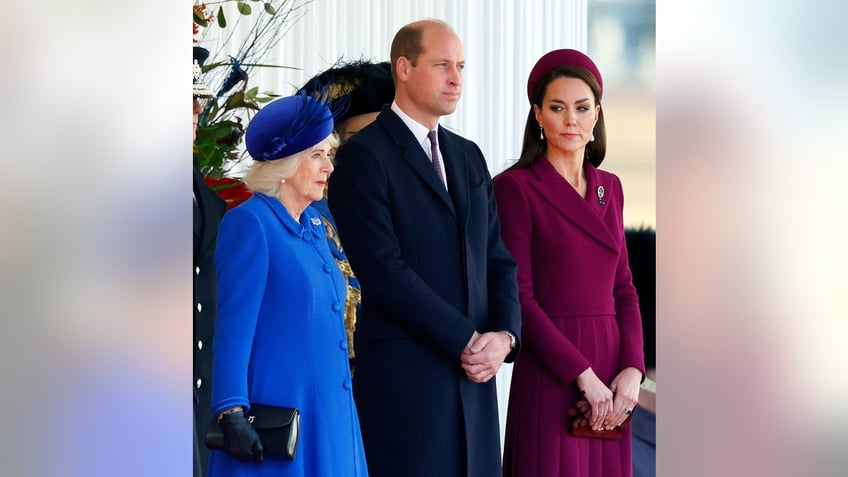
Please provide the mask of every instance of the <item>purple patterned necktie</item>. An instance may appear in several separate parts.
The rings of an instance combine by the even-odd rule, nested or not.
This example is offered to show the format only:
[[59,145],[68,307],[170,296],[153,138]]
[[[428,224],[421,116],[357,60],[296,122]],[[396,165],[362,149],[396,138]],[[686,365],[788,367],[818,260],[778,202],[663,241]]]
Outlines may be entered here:
[[428,138],[430,142],[431,152],[431,156],[434,168],[441,182],[444,183],[444,177],[442,172],[438,154],[437,134],[436,130],[430,130],[428,134]]

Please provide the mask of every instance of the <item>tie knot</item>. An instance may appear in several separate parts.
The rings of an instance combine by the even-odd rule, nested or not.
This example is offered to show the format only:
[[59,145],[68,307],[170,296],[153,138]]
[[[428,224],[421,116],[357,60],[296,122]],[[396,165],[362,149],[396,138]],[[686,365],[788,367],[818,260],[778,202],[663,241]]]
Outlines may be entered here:
[[428,138],[433,146],[437,144],[437,131],[435,130],[430,130],[428,133]]

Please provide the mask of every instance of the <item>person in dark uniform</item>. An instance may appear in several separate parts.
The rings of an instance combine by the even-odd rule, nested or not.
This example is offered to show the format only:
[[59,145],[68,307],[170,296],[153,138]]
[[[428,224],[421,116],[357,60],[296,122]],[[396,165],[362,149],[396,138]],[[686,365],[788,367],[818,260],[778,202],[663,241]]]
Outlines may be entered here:
[[[206,185],[199,169],[194,164],[193,171],[193,209],[194,223],[193,268],[193,308],[194,312],[193,331],[194,425],[194,477],[202,477],[206,475],[208,451],[204,444],[206,428],[211,417],[210,401],[211,397],[212,342],[215,326],[217,296],[216,291],[216,280],[214,256],[218,226],[226,210],[225,202]],[[198,117],[203,110],[202,101],[214,95],[200,80],[202,66],[209,54],[208,50],[200,47],[194,47],[193,114],[193,142],[196,136]]]
[[[392,102],[395,91],[389,62],[374,63],[366,61],[355,61],[336,65],[311,78],[298,92],[319,96],[326,96],[325,100],[333,112],[334,128],[342,143],[346,141],[354,134],[375,120],[383,106]],[[361,291],[359,283],[352,270],[339,238],[335,222],[327,203],[328,188],[325,188],[323,199],[311,204],[319,212],[326,228],[329,247],[345,278],[347,286],[345,313],[345,324],[349,345],[349,357],[352,369],[355,356],[354,341],[357,314],[361,301]]]
[[625,230],[626,242],[629,254],[629,262],[633,277],[633,282],[638,294],[643,328],[646,377],[641,386],[638,405],[633,411],[632,424],[632,447],[633,477],[655,477],[656,471],[656,317],[656,231],[649,228],[640,228]]

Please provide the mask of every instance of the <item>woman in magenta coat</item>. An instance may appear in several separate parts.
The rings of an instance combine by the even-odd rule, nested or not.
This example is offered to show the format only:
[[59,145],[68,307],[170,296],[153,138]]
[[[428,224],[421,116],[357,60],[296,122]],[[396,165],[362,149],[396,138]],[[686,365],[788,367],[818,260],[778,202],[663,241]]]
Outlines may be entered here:
[[[522,312],[523,349],[513,371],[507,420],[504,459],[504,476],[592,476],[615,477],[632,475],[630,429],[625,420],[636,404],[644,369],[641,323],[637,297],[629,268],[623,225],[623,192],[617,176],[597,169],[605,155],[605,131],[601,106],[602,78],[595,64],[585,54],[565,48],[545,54],[534,67],[527,82],[531,108],[525,129],[521,156],[517,163],[495,179],[494,186],[504,242],[518,264],[519,295]],[[623,423],[624,436],[617,440],[570,436],[568,410],[579,406],[592,430],[611,429]]]

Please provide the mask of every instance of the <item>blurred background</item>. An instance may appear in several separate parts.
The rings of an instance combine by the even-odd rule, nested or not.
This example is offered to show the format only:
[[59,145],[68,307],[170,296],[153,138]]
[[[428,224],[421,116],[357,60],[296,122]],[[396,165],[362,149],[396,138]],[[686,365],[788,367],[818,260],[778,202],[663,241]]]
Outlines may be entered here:
[[608,139],[608,149],[603,168],[615,173],[621,178],[625,193],[624,227],[632,228],[645,227],[656,228],[656,92],[655,88],[656,56],[656,8],[654,0],[588,0],[587,52],[598,64],[604,79],[604,96],[603,103]]
[[[841,130],[848,105],[845,19],[848,5],[834,0],[748,2],[664,0],[656,3],[655,84],[656,112],[657,334],[661,381],[658,476],[842,476],[847,466],[848,347],[843,344],[848,326],[844,295],[848,234],[844,196],[846,136]],[[1,48],[4,60],[1,140],[4,148],[0,248],[0,296],[4,317],[0,343],[0,371],[6,415],[0,465],[3,475],[139,476],[191,473],[190,320],[188,179],[191,153],[187,76],[190,66],[189,0],[67,3],[47,0],[34,4],[5,1]],[[451,22],[465,42],[470,81],[482,61],[516,83],[491,97],[469,83],[456,115],[478,112],[487,98],[496,97],[504,116],[526,116],[519,88],[533,61],[547,49],[570,46],[589,49],[608,78],[617,69],[592,39],[594,28],[620,32],[627,27],[590,26],[594,3],[555,2],[558,8],[584,12],[584,31],[572,31],[573,15],[555,15],[526,2],[505,8],[501,2],[453,1],[453,10],[477,5],[476,14],[416,10],[409,19],[435,14]],[[501,7],[500,17],[523,23],[514,38],[535,42],[522,62],[483,54],[475,32],[502,32],[503,24],[492,21]],[[507,161],[517,155],[518,127],[501,136],[455,122],[451,125],[480,144],[490,161]],[[639,155],[613,151],[604,166],[623,177],[628,206],[638,203],[639,179],[624,178]],[[321,23],[328,36],[354,31],[382,37],[391,35],[406,19],[394,23]],[[329,55],[320,66],[288,57],[285,62],[310,75],[337,59]],[[378,20],[395,8],[395,1],[369,13]],[[652,222],[628,210],[628,223]],[[561,31],[568,32],[568,43],[550,39]],[[302,52],[317,52],[317,45],[302,43]],[[315,0],[304,19],[321,7]],[[506,164],[492,162],[493,173]]]

